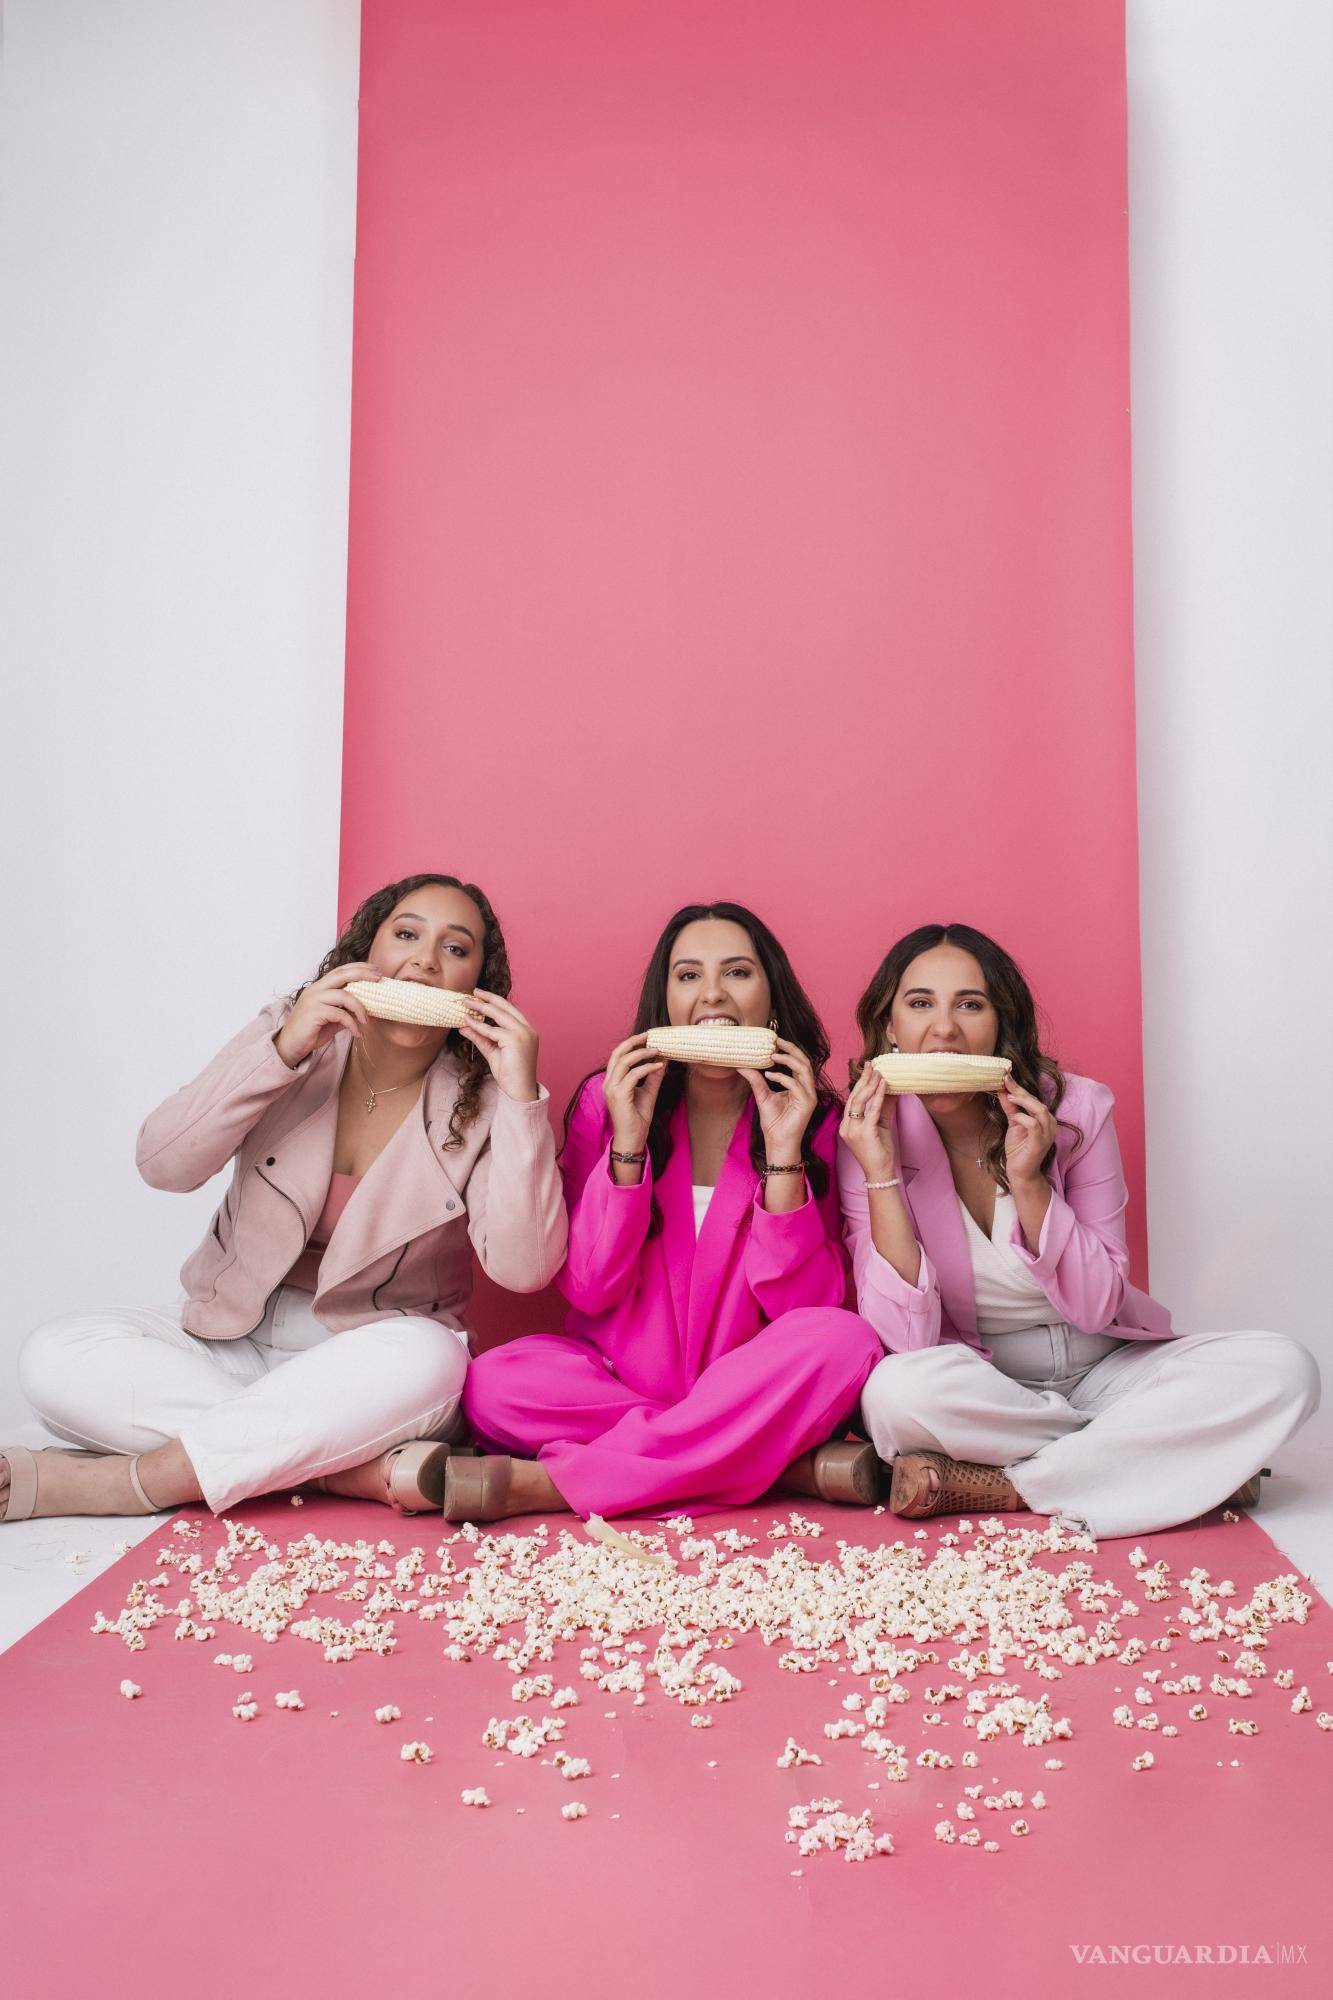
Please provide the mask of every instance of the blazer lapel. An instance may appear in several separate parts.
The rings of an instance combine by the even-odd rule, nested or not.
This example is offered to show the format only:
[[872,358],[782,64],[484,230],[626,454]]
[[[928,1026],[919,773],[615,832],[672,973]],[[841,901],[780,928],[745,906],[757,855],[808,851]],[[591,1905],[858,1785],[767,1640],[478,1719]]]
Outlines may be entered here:
[[[720,1296],[723,1278],[747,1209],[752,1202],[759,1181],[748,1154],[754,1109],[752,1104],[741,1111],[695,1246],[690,1276],[687,1339],[692,1359],[701,1355]],[[692,1176],[687,1192],[691,1231],[692,1227]],[[688,1135],[686,1131],[684,1151],[688,1160]]]
[[692,1173],[687,1115],[683,1102],[677,1106],[669,1127],[673,1150],[660,1180],[653,1189],[662,1219],[662,1242],[678,1336],[683,1348],[687,1331],[692,1270],[696,1251],[693,1220]]
[[451,1064],[441,1059],[431,1068],[418,1101],[356,1188],[335,1230],[321,1263],[320,1295],[387,1254],[453,1220],[466,1219],[464,1195],[446,1168],[442,1142],[447,1136],[448,1120],[457,1097],[457,1080]]
[[936,1269],[944,1311],[954,1330],[975,1343],[978,1339],[972,1267],[965,1229],[946,1151],[933,1122],[918,1096],[904,1095],[896,1103],[896,1125],[905,1191],[918,1236]]

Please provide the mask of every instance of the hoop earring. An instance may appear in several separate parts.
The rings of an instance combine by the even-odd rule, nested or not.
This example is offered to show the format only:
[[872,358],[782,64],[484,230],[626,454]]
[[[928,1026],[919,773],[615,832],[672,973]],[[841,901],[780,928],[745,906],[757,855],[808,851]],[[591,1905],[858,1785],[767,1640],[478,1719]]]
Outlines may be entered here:
[[776,1034],[779,1028],[778,1018],[774,1015],[769,1018],[768,1027],[770,1031]]

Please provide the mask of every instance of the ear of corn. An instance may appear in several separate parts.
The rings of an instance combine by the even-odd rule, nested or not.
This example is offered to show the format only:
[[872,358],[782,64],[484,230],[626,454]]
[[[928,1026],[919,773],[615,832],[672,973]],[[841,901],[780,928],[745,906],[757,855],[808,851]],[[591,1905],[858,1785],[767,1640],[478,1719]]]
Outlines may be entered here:
[[387,978],[379,980],[356,980],[348,983],[346,991],[363,1004],[368,1013],[376,1018],[423,1026],[453,1028],[479,1016],[478,1007],[468,1005],[470,996],[409,981]]
[[696,1026],[654,1028],[648,1032],[647,1046],[650,1051],[673,1061],[743,1069],[763,1070],[773,1065],[777,1040],[772,1030],[734,1026],[720,1022]]
[[994,1093],[1002,1087],[1012,1067],[1009,1059],[985,1056],[938,1053],[913,1055],[894,1053],[872,1058],[871,1067],[885,1079],[891,1094],[962,1094],[979,1092]]

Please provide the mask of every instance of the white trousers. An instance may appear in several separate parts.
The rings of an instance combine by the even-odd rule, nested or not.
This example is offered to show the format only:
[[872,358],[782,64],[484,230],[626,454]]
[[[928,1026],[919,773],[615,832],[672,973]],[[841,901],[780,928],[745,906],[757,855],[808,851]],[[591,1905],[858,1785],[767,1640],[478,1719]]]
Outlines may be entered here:
[[957,1342],[888,1357],[875,1368],[863,1392],[862,1409],[867,1432],[884,1460],[912,1450],[939,1450],[957,1459],[1002,1466],[1029,1509],[1084,1524],[1098,1538],[1144,1534],[1192,1519],[1220,1503],[1263,1466],[1319,1405],[1319,1373],[1311,1353],[1286,1335],[1264,1332],[1205,1333],[1161,1341],[1117,1341],[1053,1325],[993,1337],[991,1362]]
[[57,1318],[34,1331],[19,1354],[20,1384],[38,1416],[57,1437],[95,1452],[142,1453],[179,1438],[195,1470],[206,1502],[217,1513],[249,1496],[279,1490],[356,1465],[401,1442],[448,1436],[456,1428],[468,1357],[466,1337],[420,1315],[385,1319],[333,1335],[315,1316],[310,1293],[280,1286],[254,1334],[231,1341],[199,1340],[180,1326],[180,1306],[99,1311]]

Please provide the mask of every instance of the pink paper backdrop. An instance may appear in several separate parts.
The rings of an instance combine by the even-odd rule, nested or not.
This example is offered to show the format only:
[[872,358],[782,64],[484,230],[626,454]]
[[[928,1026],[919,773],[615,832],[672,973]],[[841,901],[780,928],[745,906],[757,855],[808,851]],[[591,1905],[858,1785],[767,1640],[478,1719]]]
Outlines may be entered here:
[[[456,0],[365,0],[363,32],[342,876],[343,911],[385,878],[427,867],[479,880],[507,925],[519,1000],[543,1030],[543,1075],[557,1101],[625,1030],[650,945],[674,906],[706,896],[749,901],[781,935],[827,1018],[843,1081],[856,996],[893,936],[924,919],[966,919],[999,936],[1029,970],[1063,1060],[1115,1086],[1142,1271],[1142,1115],[1131,601],[1124,53],[1122,0],[763,0]],[[548,1307],[519,1301],[504,1325],[538,1324]]]

